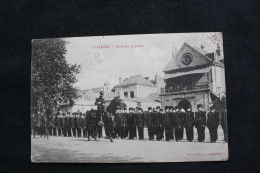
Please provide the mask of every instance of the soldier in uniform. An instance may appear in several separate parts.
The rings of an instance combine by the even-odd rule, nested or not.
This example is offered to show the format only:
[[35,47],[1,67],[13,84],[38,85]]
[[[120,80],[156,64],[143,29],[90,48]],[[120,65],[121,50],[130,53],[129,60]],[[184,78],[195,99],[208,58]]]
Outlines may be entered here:
[[67,112],[66,119],[67,123],[67,127],[68,137],[71,137],[72,136],[71,132],[72,128],[72,117],[70,112]]
[[87,137],[87,133],[86,128],[87,127],[86,124],[87,124],[86,119],[86,113],[83,113],[82,116],[82,122],[81,120],[82,125],[83,137]]
[[154,140],[154,113],[152,112],[152,108],[150,107],[148,107],[148,113],[146,115],[146,123],[148,130],[149,141],[150,140]]
[[227,142],[228,142],[227,126],[227,110],[225,109],[221,114],[220,123],[223,130],[224,136],[224,141]]
[[161,119],[160,114],[160,106],[157,106],[156,108],[156,112],[154,114],[155,122],[154,126],[155,128],[156,140],[159,141],[160,139],[160,117]]
[[114,119],[114,125],[115,123],[113,138],[117,138],[118,137],[119,139],[120,135],[120,118],[119,118],[121,113],[121,109],[120,106],[117,106],[117,107]]
[[127,124],[128,114],[127,109],[125,106],[124,111],[122,114],[123,115],[122,122],[122,127],[123,125],[122,129],[123,137],[124,139],[128,137],[128,129]]
[[113,119],[110,113],[106,112],[105,112],[103,117],[103,121],[106,128],[106,135],[107,139],[108,139],[112,142],[113,142],[112,138],[113,134]]
[[181,139],[182,140],[184,135],[184,131],[185,119],[185,111],[182,107],[178,108],[180,109],[181,115],[181,129],[180,133]]
[[171,124],[172,126],[171,121],[171,114],[169,110],[170,107],[169,106],[165,106],[165,131],[166,141],[169,141],[171,138],[172,127]]
[[128,121],[127,119],[129,130],[129,139],[134,139],[135,135],[136,127],[136,119],[135,115],[133,111],[133,108],[129,108],[130,112],[129,111]]
[[182,138],[181,134],[182,136],[182,130],[183,126],[182,128],[183,123],[182,125],[183,121],[183,112],[180,111],[180,107],[176,106],[175,109],[176,113],[175,111],[175,138],[178,143],[179,140],[180,142]]
[[163,113],[163,109],[160,109],[159,117],[160,121],[159,119],[160,123],[160,128],[159,133],[160,131],[159,136],[161,137],[159,137],[161,141],[164,137],[165,125],[166,120],[165,119],[165,113]]
[[198,104],[197,106],[198,110],[195,114],[195,127],[197,128],[198,138],[198,142],[203,142],[205,139],[205,134],[206,118],[206,113],[207,112],[203,111],[203,107],[202,104]]
[[138,108],[138,113],[136,115],[136,124],[138,131],[139,140],[144,140],[144,128],[145,118],[143,113],[142,108]]
[[215,109],[217,109],[213,106],[210,107],[210,111],[207,115],[207,126],[209,130],[210,135],[210,139],[212,143],[215,143],[218,137],[217,131],[219,124],[219,112],[216,112]]
[[169,127],[170,125],[169,139],[172,140],[174,139],[173,128],[174,130],[174,122],[175,110],[173,106],[170,106],[169,109],[169,120],[170,122]]
[[63,112],[59,111],[57,117],[57,126],[58,132],[58,136],[61,136],[62,124],[62,113]]
[[81,120],[82,120],[80,116],[81,114],[82,113],[78,113],[76,116],[76,131],[78,138],[81,137],[81,131],[82,125]]
[[185,125],[187,140],[190,142],[192,142],[194,138],[194,134],[193,130],[194,126],[194,112],[191,111],[191,107],[188,107],[185,114]]
[[62,112],[61,125],[63,137],[67,137],[67,118],[64,112],[63,114]]
[[57,136],[57,132],[58,122],[57,114],[54,114],[52,120],[53,130],[52,128],[53,132],[53,136]]

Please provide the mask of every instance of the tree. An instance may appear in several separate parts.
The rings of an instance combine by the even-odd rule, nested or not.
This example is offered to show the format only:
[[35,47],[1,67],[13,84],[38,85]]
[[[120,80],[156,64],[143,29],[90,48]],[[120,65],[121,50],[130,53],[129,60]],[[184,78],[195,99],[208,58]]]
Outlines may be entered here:
[[72,106],[74,104],[74,100],[78,98],[77,89],[73,86],[77,81],[76,76],[80,71],[80,66],[76,64],[72,65],[67,62],[65,58],[66,51],[66,44],[65,40],[61,39],[46,39],[42,40],[32,40],[32,50],[31,73],[31,105],[33,110],[38,109],[40,103],[46,107],[46,108],[50,108],[57,105],[59,103],[69,102]]

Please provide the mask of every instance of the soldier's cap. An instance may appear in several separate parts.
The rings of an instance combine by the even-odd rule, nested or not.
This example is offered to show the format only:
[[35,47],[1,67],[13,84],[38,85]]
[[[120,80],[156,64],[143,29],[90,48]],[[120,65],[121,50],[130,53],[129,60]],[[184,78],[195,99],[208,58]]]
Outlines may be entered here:
[[152,107],[148,107],[148,111],[153,109],[152,108]]
[[165,110],[169,109],[170,106],[165,106]]
[[129,111],[132,110],[132,107],[129,107]]
[[104,93],[104,91],[100,91],[100,94],[103,95]]
[[170,106],[170,109],[174,109],[174,107],[172,106]]
[[124,108],[124,110],[127,110],[127,108]]
[[144,110],[142,108],[138,108],[138,110]]
[[160,111],[163,111],[163,109],[160,109]]
[[135,111],[135,108],[132,108],[133,111]]
[[175,106],[175,109],[179,109],[179,106]]
[[203,107],[202,104],[198,104],[197,107],[198,108],[202,108]]
[[157,106],[156,109],[160,109],[160,106]]

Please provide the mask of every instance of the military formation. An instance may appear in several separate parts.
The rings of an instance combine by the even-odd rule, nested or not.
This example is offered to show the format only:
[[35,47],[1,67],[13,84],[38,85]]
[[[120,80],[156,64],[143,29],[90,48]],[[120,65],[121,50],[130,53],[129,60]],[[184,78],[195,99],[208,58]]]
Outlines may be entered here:
[[[147,127],[149,140],[166,141],[182,141],[184,137],[184,128],[186,133],[186,139],[190,142],[194,141],[194,126],[197,130],[198,137],[197,141],[202,143],[205,139],[205,129],[209,128],[210,142],[215,143],[218,139],[218,128],[220,124],[222,127],[225,141],[227,142],[227,120],[226,111],[222,112],[217,112],[214,106],[210,107],[210,112],[206,113],[203,108],[203,105],[199,104],[198,103],[196,112],[192,112],[191,107],[185,109],[178,106],[165,106],[164,110],[158,106],[155,108],[149,107],[147,111],[143,111],[143,109],[138,107],[134,108],[130,107],[128,109],[119,105],[116,108],[115,113],[109,113],[105,106],[102,91],[99,98],[97,98],[95,104],[97,107],[90,110],[85,113],[79,112],[72,113],[68,112],[61,112],[55,113],[55,111],[47,110],[44,109],[40,112],[33,114],[32,121],[32,131],[34,138],[36,134],[42,137],[56,136],[71,137],[78,137],[87,138],[88,140],[100,138],[106,138],[112,142],[114,138],[134,140],[135,139],[144,140],[144,128]],[[102,133],[104,127],[105,137]]]

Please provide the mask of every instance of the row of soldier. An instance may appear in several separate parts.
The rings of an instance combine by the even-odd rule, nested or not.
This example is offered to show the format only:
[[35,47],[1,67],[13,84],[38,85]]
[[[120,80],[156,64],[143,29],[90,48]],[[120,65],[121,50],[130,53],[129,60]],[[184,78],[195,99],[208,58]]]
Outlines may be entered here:
[[60,112],[56,115],[51,115],[51,111],[44,110],[40,113],[34,115],[32,119],[32,126],[34,137],[36,133],[42,136],[47,136],[51,135],[55,136],[82,137],[87,137],[89,141],[91,137],[95,139],[102,137],[102,132],[103,126],[107,138],[112,142],[112,138],[131,139],[135,139],[138,132],[138,137],[140,140],[144,140],[144,127],[147,125],[149,140],[163,140],[165,134],[165,140],[168,141],[175,139],[177,141],[182,141],[184,134],[184,128],[185,128],[187,140],[191,142],[194,138],[194,125],[197,129],[198,137],[198,142],[203,142],[205,139],[205,128],[208,127],[210,134],[210,138],[211,142],[216,142],[218,138],[217,130],[219,125],[223,128],[224,140],[227,141],[226,113],[224,112],[220,113],[215,111],[215,107],[213,105],[207,116],[205,111],[203,111],[203,107],[200,103],[197,107],[199,109],[195,112],[191,112],[191,108],[184,109],[178,106],[174,107],[170,106],[166,106],[164,111],[159,107],[153,108],[149,107],[148,112],[144,112],[141,108],[136,108],[123,109],[119,106],[116,111],[115,116],[107,112],[99,113],[98,110],[93,109],[85,113],[87,114],[77,113],[64,113]]

